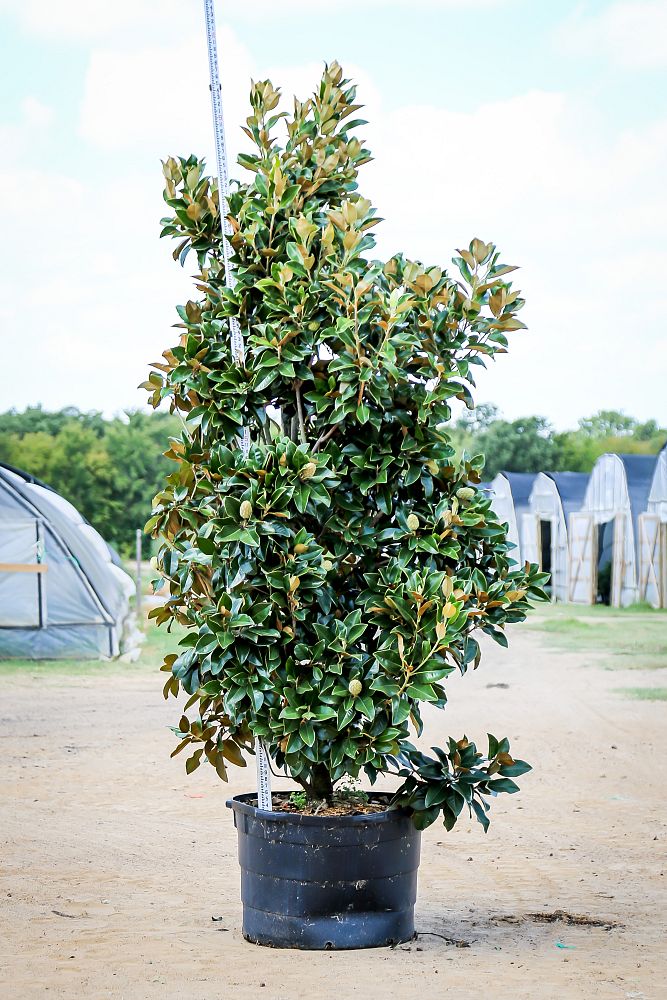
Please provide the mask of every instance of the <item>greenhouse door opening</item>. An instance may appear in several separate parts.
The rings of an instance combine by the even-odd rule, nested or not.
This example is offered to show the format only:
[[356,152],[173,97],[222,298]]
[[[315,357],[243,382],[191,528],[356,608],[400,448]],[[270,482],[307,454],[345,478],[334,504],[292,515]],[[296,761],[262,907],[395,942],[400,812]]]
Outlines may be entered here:
[[556,545],[558,534],[558,523],[556,518],[530,512],[521,514],[521,554],[523,559],[532,563],[537,563],[541,570],[550,574],[550,578],[543,589],[554,598],[554,588],[551,576],[555,571],[557,558]]
[[544,589],[549,596],[554,600],[554,584],[553,577],[554,567],[553,548],[555,531],[553,522],[551,518],[542,518],[538,521],[537,528],[538,533],[537,537],[539,557],[538,561],[539,566],[543,573],[549,573],[549,578],[545,584]]
[[597,584],[596,603],[607,605],[612,605],[612,585],[614,554],[614,521],[610,520],[597,525],[597,550],[598,554],[597,571]]
[[551,574],[553,571],[553,561],[551,557],[551,553],[553,546],[553,534],[551,521],[542,520],[540,523],[540,568],[542,572]]
[[625,542],[626,522],[624,516],[620,514],[611,519],[597,525],[598,554],[597,559],[597,582],[596,603],[618,607],[622,605],[623,589],[629,585],[625,579],[626,571]]

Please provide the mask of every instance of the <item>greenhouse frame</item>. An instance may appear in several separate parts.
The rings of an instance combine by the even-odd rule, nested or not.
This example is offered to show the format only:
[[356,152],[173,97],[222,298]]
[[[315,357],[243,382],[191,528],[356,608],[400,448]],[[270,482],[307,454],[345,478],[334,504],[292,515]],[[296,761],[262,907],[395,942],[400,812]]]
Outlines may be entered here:
[[507,538],[516,548],[510,552],[510,558],[520,565],[524,560],[521,535],[522,516],[530,510],[530,496],[536,474],[501,471],[494,478],[489,485],[489,491],[492,508],[501,522],[507,523],[508,527]]
[[529,498],[529,510],[522,514],[520,529],[522,558],[538,564],[542,570],[551,574],[550,588],[552,600],[567,602],[569,590],[569,553],[568,532],[570,515],[580,510],[583,504],[589,479],[589,473],[560,472],[536,474]]
[[639,561],[640,597],[656,608],[667,608],[667,444],[659,454],[656,461],[649,494],[646,512],[639,516]]
[[98,533],[69,502],[45,484],[18,469],[0,463],[0,658],[51,659],[112,658],[124,653],[131,659],[138,650],[139,635],[130,606],[130,597],[134,591],[133,579],[120,567],[120,560]]
[[570,514],[569,529],[569,601],[579,604],[607,603],[615,607],[627,606],[642,599],[639,558],[642,517],[647,511],[657,456],[629,454],[621,455],[608,453],[599,457],[592,471],[581,510]]

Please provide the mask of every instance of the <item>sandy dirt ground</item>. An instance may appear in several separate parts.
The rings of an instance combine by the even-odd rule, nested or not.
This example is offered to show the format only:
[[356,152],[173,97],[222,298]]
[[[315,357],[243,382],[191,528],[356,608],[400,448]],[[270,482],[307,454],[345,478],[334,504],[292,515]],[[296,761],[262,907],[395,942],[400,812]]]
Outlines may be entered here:
[[[0,678],[0,996],[9,1000],[28,998],[220,998],[282,1000],[337,998],[550,998],[667,998],[666,861],[667,836],[665,703],[633,701],[618,694],[618,687],[655,682],[655,674],[605,670],[603,659],[547,650],[540,632],[516,629],[508,652],[493,646],[477,674],[451,680],[449,711],[429,717],[429,742],[449,734],[483,738],[487,731],[511,737],[514,753],[534,763],[535,771],[521,779],[522,794],[495,800],[490,834],[465,821],[449,836],[439,823],[424,833],[417,918],[418,940],[395,949],[331,953],[281,952],[250,945],[242,940],[235,830],[225,797],[252,787],[252,770],[236,772],[232,786],[223,786],[208,767],[187,779],[181,759],[169,760],[174,738],[165,726],[178,718],[175,702],[161,701],[162,675],[146,672],[71,677],[22,674]],[[581,914],[594,923],[576,923]]]

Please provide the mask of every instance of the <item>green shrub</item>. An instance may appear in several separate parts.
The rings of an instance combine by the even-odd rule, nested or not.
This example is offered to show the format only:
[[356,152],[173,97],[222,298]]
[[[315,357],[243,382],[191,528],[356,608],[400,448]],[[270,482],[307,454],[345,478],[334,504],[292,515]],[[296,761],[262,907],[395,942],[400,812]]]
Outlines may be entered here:
[[[357,137],[355,91],[334,63],[326,69],[314,98],[295,105],[292,116],[276,111],[280,95],[268,81],[253,84],[246,130],[257,150],[238,158],[247,173],[228,198],[237,283],[233,292],[224,285],[217,187],[196,157],[166,160],[164,234],[178,238],[175,259],[196,253],[200,299],[179,307],[181,338],[146,382],[155,406],[165,399],[184,416],[185,430],[168,452],[176,463],[147,526],[160,540],[159,567],[172,595],[155,616],[159,622],[177,621],[189,629],[179,654],[167,657],[165,697],[185,689],[198,716],[180,720],[178,748],[192,750],[188,771],[206,757],[225,779],[227,763],[242,763],[255,735],[263,739],[276,766],[295,778],[310,798],[329,799],[340,779],[391,772],[405,778],[396,800],[411,808],[420,827],[442,814],[449,828],[467,803],[487,826],[485,795],[517,789],[511,777],[530,769],[510,756],[508,743],[491,738],[485,758],[464,737],[430,760],[410,744],[410,729],[421,734],[421,704],[445,708],[445,678],[480,662],[479,631],[506,645],[505,625],[523,620],[546,577],[533,565],[518,570],[509,563],[507,538],[479,484],[482,458],[456,462],[447,432],[452,397],[472,405],[473,369],[507,348],[507,335],[523,327],[516,314],[523,304],[494,246],[475,239],[454,258],[454,273],[395,256],[386,263],[369,259],[376,210],[357,192],[357,171],[371,156]],[[232,356],[227,319],[238,316],[246,338],[245,359]],[[238,439],[242,426],[248,427],[253,445],[245,458]],[[282,119],[288,134],[283,146],[276,137]]]

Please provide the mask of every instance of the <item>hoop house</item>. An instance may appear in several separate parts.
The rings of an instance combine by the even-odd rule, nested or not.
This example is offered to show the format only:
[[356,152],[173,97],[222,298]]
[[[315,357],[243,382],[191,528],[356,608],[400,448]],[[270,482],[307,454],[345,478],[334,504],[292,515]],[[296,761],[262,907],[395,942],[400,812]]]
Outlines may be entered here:
[[639,516],[639,557],[640,597],[656,608],[667,607],[667,444],[658,455],[655,466],[646,511]]
[[525,560],[522,550],[520,530],[522,522],[522,516],[530,511],[530,495],[536,477],[536,473],[521,473],[502,471],[496,475],[490,484],[490,497],[493,508],[500,520],[508,524],[508,539],[517,548],[510,554],[519,565]]
[[568,601],[569,567],[568,529],[570,515],[581,510],[590,476],[586,473],[561,472],[557,473],[540,473],[535,477],[529,500],[529,511],[523,514],[520,526],[522,558],[538,563],[541,569],[551,574],[551,596],[554,601]]
[[569,582],[569,599],[574,603],[587,604],[606,603],[616,607],[626,606],[640,599],[639,548],[640,516],[646,512],[656,463],[656,456],[604,454],[598,459],[591,474],[582,509],[570,515],[569,531],[570,549]]
[[138,636],[128,599],[134,590],[132,580],[117,563],[118,557],[98,533],[69,502],[49,487],[23,472],[0,464],[0,658],[54,659],[73,658],[109,658],[134,650]]

